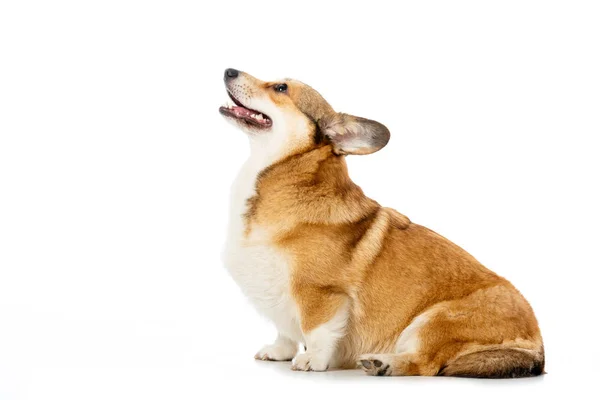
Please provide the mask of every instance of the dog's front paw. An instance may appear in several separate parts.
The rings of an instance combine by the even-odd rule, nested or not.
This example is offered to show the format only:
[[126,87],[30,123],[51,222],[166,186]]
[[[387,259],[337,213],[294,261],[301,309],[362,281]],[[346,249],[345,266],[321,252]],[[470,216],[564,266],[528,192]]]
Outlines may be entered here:
[[277,344],[266,345],[253,357],[258,360],[271,361],[289,361],[293,359],[297,352],[297,346],[287,344],[275,343]]
[[301,371],[326,371],[328,368],[328,360],[324,359],[317,354],[308,352],[297,355],[293,360],[292,363],[292,370]]

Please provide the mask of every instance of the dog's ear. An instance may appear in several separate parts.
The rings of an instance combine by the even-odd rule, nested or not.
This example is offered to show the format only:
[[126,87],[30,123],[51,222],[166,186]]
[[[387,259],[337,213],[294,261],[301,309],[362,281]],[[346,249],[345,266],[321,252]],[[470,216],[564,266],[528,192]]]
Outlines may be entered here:
[[390,138],[390,131],[382,124],[375,121],[346,114],[340,113],[333,113],[323,117],[319,122],[319,127],[325,136],[329,138],[336,154],[368,154],[376,152],[385,146],[388,142]]

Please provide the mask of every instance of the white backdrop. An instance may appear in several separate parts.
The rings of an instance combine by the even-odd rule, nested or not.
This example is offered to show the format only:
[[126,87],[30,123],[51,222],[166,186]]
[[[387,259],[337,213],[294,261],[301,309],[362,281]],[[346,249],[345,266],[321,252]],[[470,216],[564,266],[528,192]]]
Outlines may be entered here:
[[[341,396],[346,392],[362,396],[443,396],[470,398],[514,398],[589,391],[600,370],[597,336],[600,218],[598,139],[600,132],[600,8],[597,2],[542,1],[364,2],[243,2],[157,1],[39,2],[6,0],[0,3],[0,399],[191,399],[221,397],[299,398]],[[248,153],[246,137],[223,120],[216,109],[226,100],[221,74],[226,67],[239,68],[267,81],[289,76],[309,83],[322,93],[336,109],[384,122],[392,131],[392,142],[378,154],[348,159],[351,175],[368,195],[458,243],[493,270],[513,281],[535,308],[546,344],[548,374],[541,378],[501,382],[439,378],[371,378],[359,371],[318,373],[290,372],[289,365],[253,361],[254,352],[274,338],[275,330],[255,313],[220,264],[230,183]]]

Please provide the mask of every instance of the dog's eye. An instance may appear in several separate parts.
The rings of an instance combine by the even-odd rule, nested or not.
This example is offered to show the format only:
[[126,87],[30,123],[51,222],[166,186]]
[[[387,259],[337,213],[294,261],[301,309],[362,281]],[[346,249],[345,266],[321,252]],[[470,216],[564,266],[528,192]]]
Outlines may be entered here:
[[287,84],[283,83],[282,84],[278,84],[274,86],[274,89],[278,92],[286,92],[288,88]]

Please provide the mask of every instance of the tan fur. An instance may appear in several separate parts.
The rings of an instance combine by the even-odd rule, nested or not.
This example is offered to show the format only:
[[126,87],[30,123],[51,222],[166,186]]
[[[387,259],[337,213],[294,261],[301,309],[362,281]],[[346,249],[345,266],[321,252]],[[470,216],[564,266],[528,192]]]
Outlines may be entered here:
[[[353,368],[359,359],[367,371],[374,374],[411,375],[443,375],[489,377],[502,377],[536,375],[542,373],[544,360],[542,339],[534,313],[525,299],[508,281],[487,269],[460,247],[425,227],[412,223],[407,217],[368,198],[349,177],[344,156],[337,155],[331,139],[314,140],[322,130],[320,124],[335,112],[316,91],[299,82],[289,81],[289,93],[285,96],[269,90],[272,84],[255,80],[249,91],[264,90],[274,103],[290,112],[305,115],[311,122],[309,131],[305,132],[306,139],[291,145],[285,157],[262,171],[257,179],[255,196],[249,199],[245,218],[246,234],[250,235],[255,227],[267,227],[271,235],[270,244],[289,255],[291,260],[291,291],[299,310],[302,331],[307,333],[331,319],[346,302],[350,302],[350,312],[344,336],[337,345],[336,362],[337,366]],[[400,334],[422,313],[425,321],[418,331],[418,351],[414,353],[396,353],[395,348]]]

